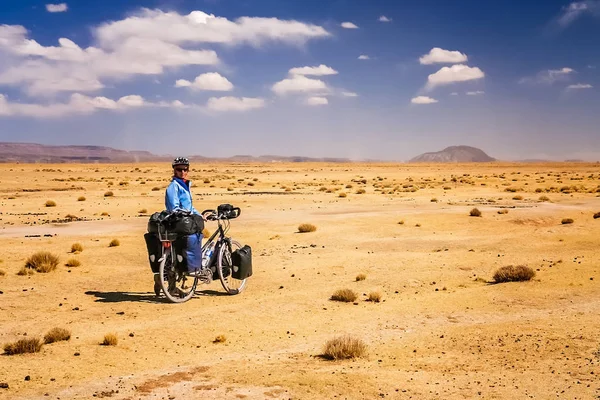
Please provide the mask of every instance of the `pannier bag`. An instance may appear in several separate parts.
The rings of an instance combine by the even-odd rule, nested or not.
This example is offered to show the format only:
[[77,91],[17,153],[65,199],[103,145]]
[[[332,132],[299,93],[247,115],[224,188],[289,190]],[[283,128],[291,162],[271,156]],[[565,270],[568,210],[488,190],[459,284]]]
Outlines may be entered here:
[[153,233],[145,233],[144,238],[146,243],[149,259],[150,265],[153,273],[159,273],[159,260],[162,254],[162,246],[157,234]]
[[164,233],[165,230],[178,235],[190,235],[198,233],[201,233],[204,228],[204,220],[200,215],[185,213],[186,212],[176,211],[171,213],[166,210],[152,214],[149,220],[147,230],[151,233]]
[[231,256],[233,265],[232,272],[232,277],[236,279],[242,280],[252,276],[252,257],[251,246],[246,245],[241,248],[233,252]]

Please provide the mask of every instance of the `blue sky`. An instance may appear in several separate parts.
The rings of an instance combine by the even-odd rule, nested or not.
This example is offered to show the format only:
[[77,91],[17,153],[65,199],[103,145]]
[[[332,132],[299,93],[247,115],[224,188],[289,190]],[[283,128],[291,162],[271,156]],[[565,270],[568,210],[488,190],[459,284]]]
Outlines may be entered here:
[[477,146],[496,158],[508,160],[528,158],[600,160],[600,45],[600,0],[564,1],[560,0],[483,2],[479,0],[436,1],[332,0],[240,0],[80,1],[50,3],[31,0],[3,0],[0,4],[0,140],[52,144],[93,144],[165,154],[218,156],[271,154],[381,159],[403,161],[421,153],[459,144]]

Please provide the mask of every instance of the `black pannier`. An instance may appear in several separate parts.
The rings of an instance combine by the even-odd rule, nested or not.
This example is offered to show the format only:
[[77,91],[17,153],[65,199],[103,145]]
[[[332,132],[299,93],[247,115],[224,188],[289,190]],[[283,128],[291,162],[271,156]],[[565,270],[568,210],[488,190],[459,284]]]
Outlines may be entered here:
[[151,233],[159,233],[164,234],[165,230],[178,235],[189,235],[203,232],[204,226],[204,221],[202,216],[179,211],[171,213],[167,211],[153,213],[149,220],[147,230]]
[[232,271],[232,277],[236,279],[242,280],[252,276],[252,255],[251,246],[246,245],[241,248],[233,252],[231,257],[233,266]]
[[144,236],[148,252],[150,265],[153,273],[159,273],[159,260],[162,254],[162,245],[156,233],[145,233]]

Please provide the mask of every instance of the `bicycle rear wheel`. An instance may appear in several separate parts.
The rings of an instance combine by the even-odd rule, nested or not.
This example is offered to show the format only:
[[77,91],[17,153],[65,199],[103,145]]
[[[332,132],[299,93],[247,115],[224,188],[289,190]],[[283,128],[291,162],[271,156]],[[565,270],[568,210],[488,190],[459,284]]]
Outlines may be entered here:
[[231,253],[236,250],[242,247],[240,243],[234,240],[230,240],[231,246],[230,246],[224,241],[220,249],[217,260],[217,271],[223,287],[227,293],[233,295],[241,293],[245,288],[247,279],[240,280],[232,277],[231,274],[232,268]]
[[174,260],[172,246],[171,248],[163,249],[163,255],[159,267],[159,276],[162,277],[161,282],[162,291],[170,302],[181,303],[190,299],[193,295],[197,286],[198,278],[196,277],[190,277],[179,271],[173,261]]

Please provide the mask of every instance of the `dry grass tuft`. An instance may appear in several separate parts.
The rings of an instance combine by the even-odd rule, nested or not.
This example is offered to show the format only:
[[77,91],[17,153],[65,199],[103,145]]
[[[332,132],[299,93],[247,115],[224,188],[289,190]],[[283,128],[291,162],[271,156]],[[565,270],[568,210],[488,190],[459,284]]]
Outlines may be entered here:
[[354,193],[359,194],[365,194],[366,192],[366,190],[361,188],[361,189],[356,190],[356,192]]
[[56,327],[52,329],[44,336],[44,342],[45,344],[49,344],[60,341],[66,341],[70,340],[71,334],[72,333],[68,330],[63,328],[58,328]]
[[362,340],[347,335],[328,340],[324,346],[322,357],[330,360],[347,359],[351,359],[365,357],[367,354],[367,345]]
[[434,198],[430,199],[430,202],[438,202],[438,199],[437,198]]
[[511,199],[516,200],[523,200],[523,196],[519,195],[515,196]]
[[141,209],[137,212],[140,214],[147,214],[148,212],[146,208],[142,208],[144,209]]
[[334,292],[330,298],[330,300],[334,301],[347,302],[354,302],[357,298],[358,297],[356,293],[350,289],[339,289]]
[[55,207],[57,205],[55,201],[51,200],[48,200],[45,202],[45,206],[48,207]]
[[71,253],[75,253],[82,252],[83,250],[83,246],[79,243],[73,243],[71,247]]
[[538,200],[542,202],[546,202],[550,201],[550,198],[547,196],[544,195],[540,196]]
[[6,274],[6,272],[4,270],[0,269],[0,276],[5,276]]
[[347,196],[348,195],[344,192],[340,192],[338,195],[338,197],[342,198],[346,198]]
[[77,199],[77,201],[86,201],[86,197],[84,196],[79,196]]
[[565,218],[561,220],[561,224],[571,224],[575,221],[573,219],[569,218]]
[[17,275],[22,276],[28,275],[32,275],[36,272],[35,271],[24,266],[17,272]]
[[154,187],[150,190],[154,191],[158,191],[162,189],[159,187]]
[[109,247],[115,247],[120,246],[120,241],[118,239],[114,239],[109,243]]
[[4,350],[5,354],[10,355],[29,353],[35,353],[40,351],[42,347],[42,341],[38,338],[25,338],[17,341],[13,343],[9,343],[4,345]]
[[118,339],[117,335],[113,333],[110,333],[105,335],[103,340],[100,344],[104,346],[116,346],[118,343]]
[[473,208],[470,212],[470,214],[468,215],[475,217],[481,217],[482,214],[481,211],[476,208]]
[[301,233],[313,232],[317,230],[317,228],[315,225],[311,224],[306,224],[306,223],[298,226],[298,231]]
[[402,220],[398,222],[398,224],[403,225],[406,223],[404,222],[406,221]]
[[362,281],[366,279],[366,275],[363,273],[356,275],[356,281]]
[[79,220],[79,219],[76,215],[72,214],[67,214],[64,218],[65,220],[70,222]]
[[522,265],[514,266],[510,265],[499,268],[494,274],[493,279],[495,283],[512,282],[523,281],[527,281],[531,279],[535,276],[535,271],[529,267]]
[[104,193],[104,197],[113,197],[114,195],[115,194],[111,191],[108,191]]
[[225,335],[218,335],[213,341],[213,343],[225,343],[226,341],[227,340]]
[[379,303],[381,301],[382,297],[382,295],[378,292],[370,292],[368,296],[367,301],[375,302]]
[[55,270],[59,263],[59,257],[47,251],[38,251],[31,256],[26,260],[25,267],[42,273],[46,273]]
[[72,258],[68,260],[65,265],[68,267],[77,267],[81,265],[81,262],[78,260],[74,258]]
[[111,215],[107,212],[105,211],[100,214],[102,216],[109,216]]
[[502,210],[498,210],[497,213],[500,214],[507,214],[508,212],[508,210],[506,209],[500,209]]

